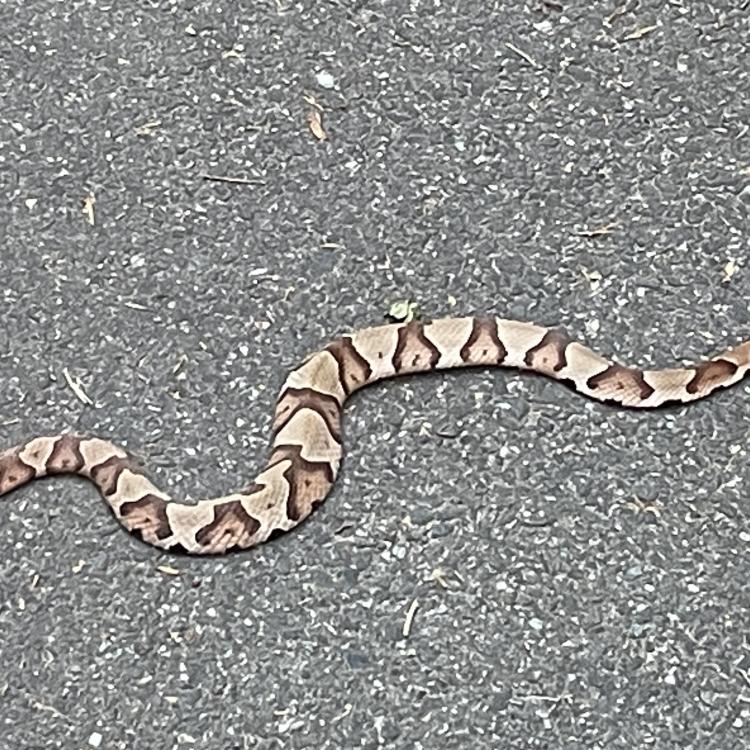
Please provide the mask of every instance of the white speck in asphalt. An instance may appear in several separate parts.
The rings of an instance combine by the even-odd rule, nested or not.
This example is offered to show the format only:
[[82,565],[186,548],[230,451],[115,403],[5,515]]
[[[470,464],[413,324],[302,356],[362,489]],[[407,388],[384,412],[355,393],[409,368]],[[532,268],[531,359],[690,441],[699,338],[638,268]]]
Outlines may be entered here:
[[326,72],[321,72],[316,75],[317,82],[320,86],[326,89],[330,89],[334,88],[335,84],[335,79],[330,73]]

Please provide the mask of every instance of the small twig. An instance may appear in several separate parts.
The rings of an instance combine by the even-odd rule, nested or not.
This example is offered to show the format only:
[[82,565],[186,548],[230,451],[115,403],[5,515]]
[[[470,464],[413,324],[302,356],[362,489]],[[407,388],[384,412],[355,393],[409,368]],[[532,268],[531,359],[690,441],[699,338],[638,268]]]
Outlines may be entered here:
[[183,366],[187,363],[188,359],[187,355],[182,354],[175,365],[173,366],[172,370],[172,374],[175,375],[181,370]]
[[353,707],[352,703],[346,703],[343,711],[332,719],[332,723],[337,723],[345,718],[351,714]]
[[408,638],[410,634],[412,625],[416,611],[418,607],[418,600],[414,599],[411,604],[407,612],[405,620],[403,626],[402,630],[402,634],[404,638]]
[[507,47],[529,63],[531,65],[536,68],[540,67],[538,63],[529,55],[511,43],[506,41],[505,46]]
[[541,528],[554,525],[556,523],[556,519],[552,518],[541,518],[537,519],[520,519],[520,523],[524,526],[534,528]]
[[202,173],[198,176],[207,181],[222,182],[235,184],[254,185],[261,185],[265,184],[262,180],[220,175]]
[[156,565],[156,569],[160,572],[166,575],[173,576],[179,576],[180,574],[179,569],[173,567],[165,564]]
[[551,696],[540,694],[529,694],[516,697],[511,702],[519,703],[522,701],[537,701],[557,703],[568,697],[565,693],[558,696]]
[[161,126],[162,122],[161,120],[155,120],[144,123],[143,125],[137,126],[134,130],[135,134],[141,136],[147,136],[152,134],[154,130]]
[[574,232],[575,235],[590,238],[609,234],[619,225],[619,221],[613,221],[601,227],[593,229],[585,229]]
[[655,25],[645,26],[637,28],[622,37],[622,41],[627,41],[638,40],[642,38],[648,34],[659,28],[658,24]]
[[123,302],[123,306],[136,310],[143,311],[147,311],[149,308],[139,303],[127,300]]
[[305,93],[302,98],[307,104],[316,109],[321,113],[325,111],[323,106],[319,103],[314,95],[307,93]]
[[400,47],[408,47],[418,54],[420,54],[426,45],[420,43],[418,44],[411,41],[403,32],[396,30],[393,35],[398,38],[393,41],[393,45]]
[[90,406],[94,406],[94,403],[86,393],[79,378],[77,377],[72,377],[66,366],[63,370],[63,374],[68,385],[78,399],[83,403]]
[[605,25],[611,25],[614,20],[618,17],[623,15],[627,13],[629,9],[627,4],[623,4],[623,5],[616,7],[611,13],[605,20]]
[[46,711],[58,718],[63,720],[73,725],[72,719],[67,715],[61,712],[52,706],[43,703],[35,699],[31,699],[31,705],[36,709]]

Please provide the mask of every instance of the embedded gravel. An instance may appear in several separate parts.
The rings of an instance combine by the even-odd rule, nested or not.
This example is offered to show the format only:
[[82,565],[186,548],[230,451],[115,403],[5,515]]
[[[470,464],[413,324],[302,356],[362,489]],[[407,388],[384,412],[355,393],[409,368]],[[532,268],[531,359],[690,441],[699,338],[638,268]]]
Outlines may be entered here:
[[[228,491],[246,483],[263,462],[273,401],[287,369],[341,331],[381,321],[393,300],[414,299],[428,316],[489,312],[563,326],[598,350],[642,367],[704,357],[748,335],[750,168],[750,9],[747,2],[498,2],[272,1],[252,3],[70,2],[4,2],[0,89],[0,207],[3,322],[0,332],[0,440],[8,446],[35,434],[74,429],[115,438],[151,466],[164,488],[188,498]],[[639,414],[592,403],[557,383],[505,370],[421,376],[383,384],[355,396],[347,411],[345,468],[328,502],[297,531],[256,550],[216,560],[163,555],[122,533],[88,484],[71,479],[38,482],[0,501],[0,748],[210,749],[386,748],[731,750],[750,747],[750,513],[747,495],[750,388],[743,384],[692,406]],[[317,140],[306,119],[319,106],[327,140]]]

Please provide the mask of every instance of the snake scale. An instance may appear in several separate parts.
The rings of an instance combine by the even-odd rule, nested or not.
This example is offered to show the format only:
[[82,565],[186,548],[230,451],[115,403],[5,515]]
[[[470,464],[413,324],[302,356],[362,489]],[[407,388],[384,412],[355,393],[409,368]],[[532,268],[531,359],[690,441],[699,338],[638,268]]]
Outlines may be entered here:
[[465,317],[384,325],[360,330],[341,337],[308,358],[288,375],[276,403],[270,456],[263,470],[247,488],[236,493],[191,504],[176,502],[157,488],[123,449],[105,439],[67,434],[37,437],[0,454],[0,496],[42,476],[73,473],[92,480],[120,523],[147,543],[163,549],[194,554],[215,554],[253,546],[299,525],[329,493],[337,475],[343,454],[341,433],[342,407],[348,396],[365,385],[399,375],[470,366],[499,366],[531,370],[565,382],[586,396],[631,407],[648,408],[671,402],[692,402],[742,379],[750,366],[750,340],[706,361],[683,368],[643,370],[613,363],[568,336],[564,331],[513,320],[490,317]]

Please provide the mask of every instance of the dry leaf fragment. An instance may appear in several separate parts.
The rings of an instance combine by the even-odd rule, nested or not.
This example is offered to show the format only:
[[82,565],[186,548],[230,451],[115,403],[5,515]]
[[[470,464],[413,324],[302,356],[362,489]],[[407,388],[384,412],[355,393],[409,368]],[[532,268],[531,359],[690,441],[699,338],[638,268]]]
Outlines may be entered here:
[[95,197],[90,194],[83,198],[83,203],[82,212],[86,215],[88,222],[91,226],[95,226],[95,219],[94,206],[96,202]]
[[722,283],[729,283],[731,279],[738,270],[738,266],[734,259],[729,259],[725,265],[723,269],[723,274]]
[[419,303],[406,299],[393,302],[390,306],[386,316],[398,322],[408,323],[420,317]]
[[581,272],[584,277],[588,282],[592,291],[595,292],[599,290],[601,285],[601,282],[603,278],[602,273],[596,270],[590,271],[588,269],[581,267]]
[[647,501],[644,501],[637,497],[633,497],[631,500],[622,502],[623,505],[637,513],[645,512],[646,513],[650,513],[657,518],[660,518],[664,506],[658,501],[651,502]]
[[307,119],[310,131],[320,141],[326,140],[328,137],[327,133],[323,127],[321,113],[316,110],[311,110],[308,114]]
[[245,58],[243,53],[244,47],[241,45],[239,45],[227,50],[222,53],[222,59],[226,59],[233,58],[244,62]]

